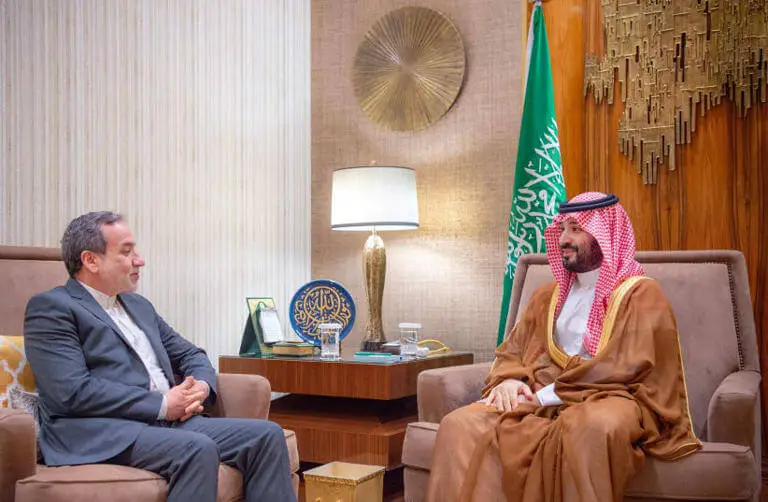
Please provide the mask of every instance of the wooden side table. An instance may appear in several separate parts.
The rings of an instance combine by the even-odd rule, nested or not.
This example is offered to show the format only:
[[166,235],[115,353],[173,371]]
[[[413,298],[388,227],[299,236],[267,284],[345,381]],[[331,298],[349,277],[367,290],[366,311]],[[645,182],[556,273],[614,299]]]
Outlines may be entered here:
[[220,356],[219,371],[225,373],[257,374],[269,379],[273,391],[292,394],[272,402],[269,418],[285,428],[296,432],[300,461],[319,463],[337,461],[386,466],[388,471],[401,466],[402,445],[407,424],[417,420],[416,389],[418,373],[425,370],[473,363],[473,354],[464,352],[453,352],[421,359],[385,364],[360,363],[348,360],[322,361],[316,358],[248,358],[233,356]]

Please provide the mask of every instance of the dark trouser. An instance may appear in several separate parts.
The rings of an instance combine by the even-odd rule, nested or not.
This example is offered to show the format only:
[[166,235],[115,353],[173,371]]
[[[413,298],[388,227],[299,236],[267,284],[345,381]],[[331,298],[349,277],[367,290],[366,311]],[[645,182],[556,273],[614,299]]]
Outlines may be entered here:
[[219,462],[224,463],[239,470],[243,476],[245,501],[292,502],[296,500],[291,481],[287,448],[283,432],[277,424],[265,420],[222,418],[195,416],[184,422],[163,422],[144,428],[130,448],[107,462],[153,471],[165,478],[169,484],[168,502],[186,502],[190,501],[215,502],[217,494]]

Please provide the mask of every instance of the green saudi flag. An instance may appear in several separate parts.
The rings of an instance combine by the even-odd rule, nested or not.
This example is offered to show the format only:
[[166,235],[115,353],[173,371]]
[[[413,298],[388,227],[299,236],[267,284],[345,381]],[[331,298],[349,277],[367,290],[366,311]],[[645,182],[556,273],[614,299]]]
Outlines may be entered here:
[[534,7],[528,35],[526,85],[515,172],[508,236],[507,257],[497,344],[501,344],[504,338],[514,275],[519,258],[524,254],[545,252],[544,230],[556,215],[558,204],[565,201],[565,187],[562,172],[560,150],[555,112],[551,65],[545,25],[541,3],[537,1]]

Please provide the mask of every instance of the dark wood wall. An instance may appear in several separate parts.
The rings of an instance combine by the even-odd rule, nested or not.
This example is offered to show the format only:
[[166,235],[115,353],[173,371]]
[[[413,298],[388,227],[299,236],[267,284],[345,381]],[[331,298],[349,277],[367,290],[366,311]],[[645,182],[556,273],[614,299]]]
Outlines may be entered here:
[[[564,173],[568,194],[576,194],[590,189],[618,194],[634,224],[639,249],[651,250],[694,249],[739,249],[746,255],[763,368],[768,360],[768,155],[768,103],[751,108],[746,118],[739,118],[731,101],[725,100],[699,121],[692,143],[676,149],[676,171],[668,171],[665,164],[659,169],[658,185],[644,185],[634,166],[619,150],[617,127],[624,107],[616,91],[614,105],[596,104],[592,96],[585,97],[583,91],[584,60],[586,54],[602,54],[604,41],[602,31],[600,4],[599,0],[547,0],[543,5],[550,49]],[[768,379],[763,379],[764,417],[768,409]]]

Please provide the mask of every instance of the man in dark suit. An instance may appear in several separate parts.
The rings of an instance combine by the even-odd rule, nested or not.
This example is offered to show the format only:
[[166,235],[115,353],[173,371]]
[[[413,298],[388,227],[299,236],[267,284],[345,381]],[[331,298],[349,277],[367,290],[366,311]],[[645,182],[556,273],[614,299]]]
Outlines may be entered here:
[[[66,285],[32,297],[27,307],[24,332],[27,357],[33,369],[40,398],[40,448],[46,464],[55,466],[94,463],[111,463],[151,470],[169,481],[168,501],[216,501],[219,461],[238,469],[243,473],[245,501],[294,501],[286,443],[280,426],[265,420],[211,418],[200,415],[204,406],[216,401],[216,374],[204,351],[182,338],[158,315],[149,301],[134,293],[144,261],[137,251],[134,236],[120,215],[106,211],[82,215],[71,222],[62,237],[63,258],[71,277]],[[174,374],[184,379],[178,385]]]

